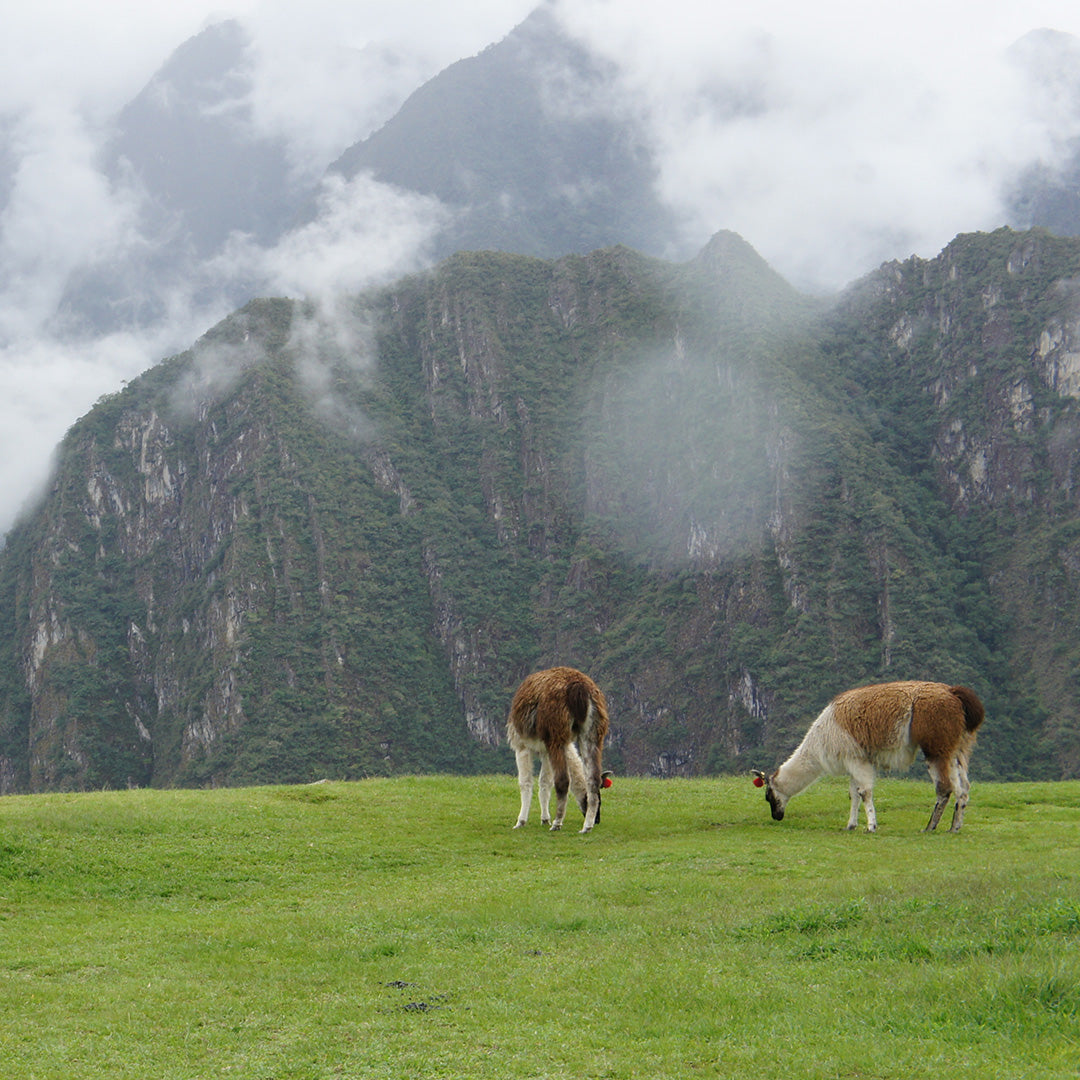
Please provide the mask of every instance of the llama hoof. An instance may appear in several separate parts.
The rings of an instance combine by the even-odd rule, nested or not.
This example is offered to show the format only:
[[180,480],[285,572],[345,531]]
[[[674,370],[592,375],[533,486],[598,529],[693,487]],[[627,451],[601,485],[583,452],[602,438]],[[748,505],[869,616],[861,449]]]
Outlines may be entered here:
[[541,824],[549,827],[551,823],[551,819],[546,817],[541,819]]
[[560,831],[562,827],[561,823],[557,822],[552,824],[549,830],[553,832],[556,831]]
[[518,829],[523,827],[527,823],[524,821],[518,820],[512,829]]
[[583,827],[580,831],[581,835],[582,834],[590,833],[592,831],[592,827]]

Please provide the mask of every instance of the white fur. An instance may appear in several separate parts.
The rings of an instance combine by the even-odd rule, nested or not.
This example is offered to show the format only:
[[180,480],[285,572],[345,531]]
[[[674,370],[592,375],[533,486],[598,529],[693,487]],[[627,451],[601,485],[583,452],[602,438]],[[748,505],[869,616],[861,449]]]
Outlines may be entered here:
[[[526,826],[531,805],[534,779],[534,754],[540,761],[539,781],[538,790],[542,824],[550,824],[551,831],[558,831],[562,827],[568,802],[564,800],[557,807],[556,821],[552,822],[550,815],[550,800],[554,785],[554,775],[548,751],[542,740],[525,738],[513,730],[508,737],[515,754],[521,798],[521,806],[515,828]],[[587,796],[587,786],[582,759],[575,745],[571,742],[565,748],[571,793],[578,800],[583,792]],[[589,804],[582,832],[590,832],[595,823],[596,806]]]

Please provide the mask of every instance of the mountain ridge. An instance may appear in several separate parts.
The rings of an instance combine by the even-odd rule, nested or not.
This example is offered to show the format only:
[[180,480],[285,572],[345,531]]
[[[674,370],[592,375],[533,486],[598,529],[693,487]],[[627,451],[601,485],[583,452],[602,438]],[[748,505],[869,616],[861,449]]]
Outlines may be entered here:
[[997,778],[1071,776],[1080,768],[1075,652],[1063,628],[1080,622],[1076,514],[1080,429],[1073,343],[1080,335],[1070,284],[1080,268],[1080,242],[1003,230],[957,238],[938,258],[884,265],[831,309],[786,287],[738,236],[718,235],[697,258],[675,265],[620,247],[550,260],[491,252],[459,253],[433,269],[354,297],[334,314],[292,300],[257,300],[90,412],[64,440],[52,493],[0,552],[0,783],[5,791],[102,786],[243,783],[502,767],[501,730],[510,693],[528,670],[560,661],[590,670],[613,705],[609,760],[621,771],[676,776],[744,769],[781,756],[833,692],[876,678],[927,677],[976,685],[989,710],[973,772]]

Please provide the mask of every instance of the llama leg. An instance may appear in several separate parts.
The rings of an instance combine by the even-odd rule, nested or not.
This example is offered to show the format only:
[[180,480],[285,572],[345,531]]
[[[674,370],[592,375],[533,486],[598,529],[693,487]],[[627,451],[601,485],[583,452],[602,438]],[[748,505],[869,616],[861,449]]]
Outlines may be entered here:
[[856,829],[858,823],[859,809],[861,803],[861,799],[857,780],[852,776],[849,784],[850,806],[850,813],[846,828],[849,832]]
[[584,749],[583,758],[587,788],[586,827],[583,831],[588,831],[600,822],[600,805],[601,801],[600,790],[601,780],[600,747],[594,744],[587,744]]
[[542,824],[550,825],[551,821],[550,810],[550,799],[554,784],[553,774],[550,759],[545,753],[541,758],[541,763],[539,779],[539,796]]
[[514,828],[520,828],[526,824],[531,804],[533,788],[533,767],[532,754],[530,750],[523,748],[515,752],[521,801],[521,805],[518,818]]
[[868,832],[877,832],[876,812],[873,801],[873,791],[875,772],[873,766],[867,763],[853,763],[848,767],[851,778],[850,788],[852,807],[847,828],[851,830],[856,828],[858,820],[858,807],[860,800],[865,812]]
[[[567,759],[571,785],[585,819],[581,832],[589,832],[594,827],[599,807],[599,769],[595,767],[595,753],[591,753],[587,746],[586,751],[590,758],[588,771],[580,753],[575,746],[571,745],[567,749]],[[596,773],[595,779],[591,774]]]
[[930,761],[927,766],[935,783],[936,801],[930,819],[924,831],[935,831],[945,807],[953,790],[953,786],[947,771],[942,768],[940,761]]
[[565,816],[567,805],[570,782],[565,748],[559,747],[552,747],[549,752],[556,797],[556,811],[555,818],[551,826],[551,831],[557,831],[561,829]]
[[953,782],[955,794],[955,800],[953,816],[949,832],[959,832],[963,822],[964,812],[969,799],[970,785],[966,768],[966,762],[961,754],[959,755],[954,766],[954,777]]
[[873,800],[873,786],[871,783],[866,789],[859,791],[863,800],[867,823],[867,831],[873,833],[877,830],[876,812]]

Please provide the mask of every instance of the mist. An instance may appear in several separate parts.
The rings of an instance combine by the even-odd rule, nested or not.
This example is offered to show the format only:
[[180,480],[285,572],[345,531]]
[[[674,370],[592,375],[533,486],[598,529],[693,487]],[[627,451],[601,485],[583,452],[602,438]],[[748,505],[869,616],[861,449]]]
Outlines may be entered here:
[[686,346],[680,339],[672,351],[648,351],[624,357],[617,374],[607,376],[593,423],[584,437],[588,512],[611,525],[610,539],[632,558],[667,567],[683,567],[699,562],[712,563],[758,547],[775,510],[778,485],[773,447],[779,438],[776,406],[756,376],[739,363],[740,348],[715,342],[706,356],[699,345]]
[[[324,176],[335,157],[390,119],[407,95],[446,66],[501,39],[534,8],[534,0],[472,0],[441,10],[414,0],[197,3],[109,0],[90,6],[53,0],[6,13],[0,57],[0,534],[47,484],[53,451],[67,428],[96,401],[166,356],[187,347],[235,307],[229,286],[244,281],[263,294],[307,298],[323,313],[337,310],[335,298],[425,266],[449,211],[436,201],[358,177],[349,182]],[[614,76],[607,98],[575,104],[630,118],[655,158],[658,194],[682,222],[672,250],[693,250],[721,228],[742,234],[788,281],[809,292],[832,293],[887,259],[934,255],[958,233],[1001,225],[1003,190],[1033,162],[1052,169],[1080,132],[1080,111],[1058,85],[1041,86],[1004,58],[1011,44],[1040,26],[1080,35],[1080,13],[1072,3],[913,3],[885,11],[843,0],[807,6],[779,0],[747,10],[680,0],[659,5],[629,0],[553,0],[551,7],[568,32],[611,63]],[[171,283],[153,319],[120,331],[90,335],[65,326],[59,312],[73,280],[154,258],[170,236],[146,232],[139,186],[108,181],[102,157],[119,111],[137,96],[176,48],[206,26],[230,18],[239,20],[252,41],[244,123],[283,147],[295,180],[316,190],[317,216],[269,245],[237,232],[190,279]],[[321,368],[307,372],[318,395]]]

